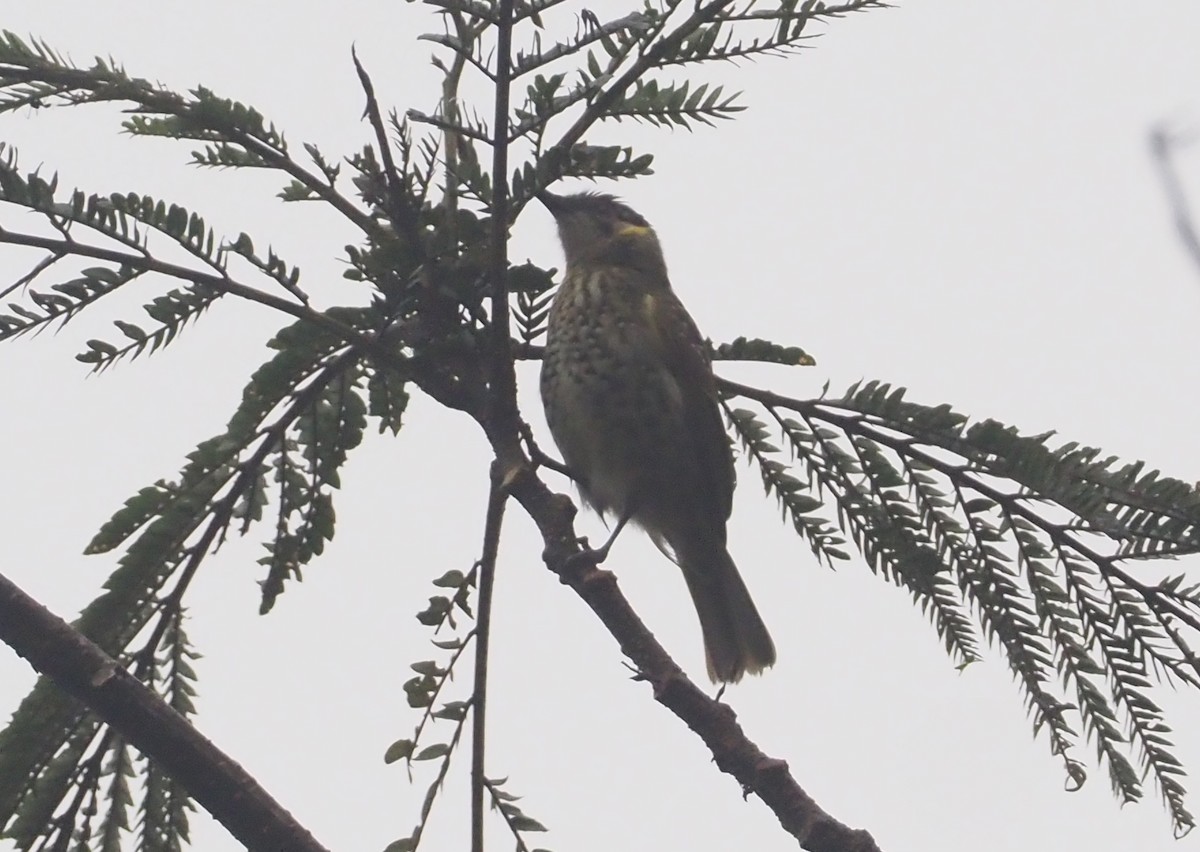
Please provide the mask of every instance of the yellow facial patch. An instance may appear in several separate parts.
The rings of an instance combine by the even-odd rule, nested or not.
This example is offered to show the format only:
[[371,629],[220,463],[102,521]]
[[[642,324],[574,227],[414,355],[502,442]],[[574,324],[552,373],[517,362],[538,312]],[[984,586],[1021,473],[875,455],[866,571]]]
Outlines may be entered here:
[[652,234],[652,229],[649,227],[626,223],[617,228],[616,235],[621,236],[644,236]]

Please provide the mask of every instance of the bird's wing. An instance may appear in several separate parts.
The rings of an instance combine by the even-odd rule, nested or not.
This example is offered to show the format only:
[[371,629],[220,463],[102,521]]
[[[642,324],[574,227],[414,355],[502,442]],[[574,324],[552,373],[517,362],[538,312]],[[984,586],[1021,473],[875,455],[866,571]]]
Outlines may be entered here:
[[643,307],[649,326],[654,330],[656,347],[664,364],[678,385],[682,396],[684,420],[691,428],[679,437],[694,455],[703,481],[697,484],[702,488],[701,504],[715,515],[712,519],[723,527],[731,512],[735,475],[732,454],[720,412],[716,382],[702,336],[688,312],[671,289],[667,287],[643,294]]

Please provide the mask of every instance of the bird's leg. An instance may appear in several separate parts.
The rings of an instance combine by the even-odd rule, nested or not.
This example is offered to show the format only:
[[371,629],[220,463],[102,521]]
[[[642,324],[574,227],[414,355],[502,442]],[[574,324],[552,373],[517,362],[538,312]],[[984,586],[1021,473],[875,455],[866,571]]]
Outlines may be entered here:
[[590,556],[594,559],[594,564],[599,565],[605,561],[611,548],[619,534],[632,517],[633,512],[630,508],[620,517],[613,530],[606,541],[600,548],[590,551]]
[[595,549],[589,548],[586,537],[578,539],[578,543],[582,549],[568,558],[567,563],[568,567],[575,567],[576,561],[585,561],[594,567],[603,563],[606,559],[611,548],[619,534],[632,517],[634,512],[631,506],[622,515],[618,520],[613,530],[601,547]]

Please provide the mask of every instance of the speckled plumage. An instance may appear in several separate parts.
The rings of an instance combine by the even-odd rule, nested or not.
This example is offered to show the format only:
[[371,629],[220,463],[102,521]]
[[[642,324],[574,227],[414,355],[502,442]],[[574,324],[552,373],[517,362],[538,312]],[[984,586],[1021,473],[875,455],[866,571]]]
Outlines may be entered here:
[[746,672],[757,673],[776,660],[772,641],[726,548],[726,522],[731,510],[734,476],[732,453],[721,420],[714,377],[699,331],[670,286],[657,236],[641,216],[609,196],[587,194],[562,197],[543,193],[542,200],[556,217],[567,261],[564,279],[552,305],[540,387],[550,429],[587,505],[620,518],[627,516],[671,552],[682,569],[700,618],[710,675],[714,681],[736,681]]

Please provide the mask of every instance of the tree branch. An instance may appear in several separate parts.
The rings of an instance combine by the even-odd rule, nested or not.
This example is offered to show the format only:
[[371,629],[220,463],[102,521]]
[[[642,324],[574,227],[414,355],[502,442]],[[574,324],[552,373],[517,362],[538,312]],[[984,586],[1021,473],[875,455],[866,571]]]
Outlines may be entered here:
[[497,39],[493,159],[492,168],[494,189],[491,207],[491,223],[489,269],[491,289],[491,353],[489,376],[489,420],[499,420],[505,423],[509,438],[515,440],[518,430],[515,369],[511,350],[510,321],[507,281],[507,244],[509,224],[508,153],[509,100],[511,83],[512,0],[501,0]]
[[490,622],[492,607],[492,592],[507,494],[499,466],[494,464],[491,475],[492,479],[485,522],[485,532],[479,568],[479,583],[476,626],[472,633],[476,638],[474,678],[471,703],[472,719],[471,813],[472,852],[484,852],[484,790],[487,785],[485,770],[485,749],[488,658],[490,643]]
[[5,577],[0,574],[0,639],[71,695],[94,711],[148,757],[157,762],[249,850],[311,852],[328,852],[298,821],[266,792],[239,764],[221,751],[179,714],[78,631],[40,605]]
[[754,793],[775,813],[781,825],[809,852],[880,852],[868,831],[847,827],[824,811],[795,781],[785,761],[765,755],[744,733],[732,708],[708,696],[687,678],[643,623],[619,589],[614,574],[572,556],[581,552],[572,522],[577,509],[565,495],[553,493],[537,476],[534,468],[516,443],[511,446],[503,442],[494,445],[510,492],[536,523],[545,543],[544,562],[587,603],[618,642],[623,653],[631,659],[641,678],[651,684],[655,699],[689,726],[711,751],[718,768],[737,779],[747,795]]
[[1182,181],[1175,166],[1172,156],[1173,152],[1193,140],[1184,139],[1181,134],[1169,132],[1165,127],[1159,126],[1152,130],[1150,137],[1152,155],[1158,169],[1177,232],[1186,251],[1195,265],[1200,269],[1200,240]]

